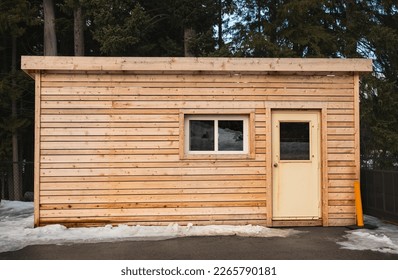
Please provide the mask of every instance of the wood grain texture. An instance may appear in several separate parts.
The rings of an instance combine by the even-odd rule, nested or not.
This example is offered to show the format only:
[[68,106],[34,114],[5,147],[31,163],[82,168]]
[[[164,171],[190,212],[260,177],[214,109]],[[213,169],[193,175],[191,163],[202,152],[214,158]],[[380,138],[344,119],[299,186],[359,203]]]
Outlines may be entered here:
[[21,61],[21,68],[26,71],[41,70],[105,71],[128,71],[147,72],[196,71],[223,72],[227,71],[248,72],[329,72],[372,72],[372,63],[370,59],[315,59],[307,58],[303,59],[295,58],[204,58],[173,57],[171,58],[163,57],[156,58],[132,57],[78,57],[46,56],[42,57],[38,56],[22,56]]
[[[123,224],[163,225],[174,222],[182,224],[257,224],[272,226],[301,225],[349,225],[356,218],[353,203],[353,183],[359,175],[358,75],[353,73],[370,71],[370,62],[366,60],[302,59],[124,58],[24,57],[22,63],[24,70],[36,76],[35,202],[35,225],[59,223],[69,226],[93,226],[107,224]],[[317,221],[272,221],[271,114],[272,109],[301,110],[321,110],[322,165],[322,219]],[[249,155],[208,155],[187,158],[184,154],[184,116],[193,114],[206,115],[246,115],[249,120]]]

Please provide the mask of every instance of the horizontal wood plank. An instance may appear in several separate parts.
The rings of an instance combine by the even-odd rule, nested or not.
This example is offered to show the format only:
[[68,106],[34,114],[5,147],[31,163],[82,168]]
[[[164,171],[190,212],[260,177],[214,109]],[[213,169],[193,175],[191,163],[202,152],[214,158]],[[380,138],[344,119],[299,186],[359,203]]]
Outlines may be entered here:
[[165,114],[159,115],[155,113],[151,115],[148,114],[144,115],[139,115],[138,112],[135,114],[127,115],[115,115],[111,114],[103,115],[87,115],[83,114],[69,115],[47,115],[43,114],[41,117],[41,122],[46,123],[50,122],[61,123],[89,123],[93,122],[98,123],[105,123],[132,122],[146,123],[148,122],[152,123],[173,122],[178,122],[178,114]]
[[95,176],[77,176],[41,177],[41,183],[48,182],[111,182],[129,182],[133,181],[137,182],[146,181],[155,181],[159,182],[168,181],[222,181],[247,180],[265,180],[266,176],[261,174],[257,175],[237,175],[233,174],[223,175],[213,175],[206,174],[202,175],[168,175],[148,176],[150,175],[141,176],[137,175],[137,176]]
[[119,82],[152,83],[209,83],[217,85],[219,83],[264,83],[271,84],[275,83],[282,84],[316,84],[320,89],[330,84],[339,85],[349,85],[351,89],[353,86],[353,79],[351,75],[338,75],[334,76],[316,75],[274,75],[233,73],[233,75],[218,73],[208,74],[202,73],[201,75],[193,74],[173,74],[169,73],[153,74],[135,74],[131,73],[127,75],[115,72],[111,74],[102,72],[91,71],[82,73],[83,72],[49,71],[44,71],[41,77],[42,81],[48,82],[52,81],[65,82],[100,82],[104,81]]
[[205,216],[197,215],[181,216],[173,215],[175,216],[160,217],[163,219],[157,219],[159,216],[152,216],[138,217],[134,216],[118,217],[107,217],[99,218],[95,217],[83,218],[42,218],[40,225],[42,226],[54,224],[59,224],[61,220],[63,224],[68,227],[95,227],[109,225],[118,225],[123,224],[133,226],[137,225],[146,226],[167,226],[171,223],[176,222],[181,226],[190,225],[209,225],[209,220],[212,225],[266,225],[266,215],[217,215]]
[[120,190],[132,190],[136,189],[143,190],[156,190],[160,192],[164,189],[177,189],[182,192],[186,189],[190,189],[194,188],[199,189],[218,189],[222,188],[224,189],[231,188],[235,189],[238,188],[242,190],[253,188],[261,188],[265,193],[265,184],[262,178],[255,180],[231,180],[227,181],[223,180],[197,180],[189,181],[185,180],[165,181],[159,181],[155,180],[151,181],[133,181],[117,182],[113,181],[99,182],[93,182],[77,181],[72,183],[70,182],[41,182],[41,191],[86,190],[107,190],[111,191]]
[[329,226],[343,226],[356,225],[356,221],[355,218],[339,218],[341,219],[335,218],[330,218],[329,221]]
[[51,135],[82,136],[103,136],[101,135],[110,136],[124,136],[129,135],[133,136],[142,135],[151,135],[155,136],[162,135],[169,136],[178,135],[178,127],[172,128],[146,128],[148,127],[140,128],[86,128],[71,128],[66,126],[62,128],[42,128],[41,131],[43,136]]
[[329,206],[329,213],[355,213],[355,206]]
[[40,195],[49,197],[56,196],[61,196],[65,197],[70,196],[107,196],[140,195],[144,196],[151,195],[161,195],[198,194],[224,194],[222,193],[231,194],[265,194],[264,188],[238,187],[228,187],[224,188],[221,184],[217,187],[209,188],[176,188],[152,189],[148,188],[124,189],[116,189],[112,188],[104,189],[81,189],[69,190],[71,189],[63,190],[41,190]]
[[102,101],[123,100],[125,101],[142,100],[218,100],[228,99],[235,100],[233,98],[259,100],[278,100],[276,97],[288,96],[292,99],[302,100],[301,96],[311,99],[322,96],[326,99],[334,97],[352,97],[352,90],[345,87],[330,86],[330,88],[320,88],[319,85],[307,86],[307,84],[298,86],[282,84],[277,87],[270,87],[270,84],[265,84],[261,87],[250,86],[250,87],[233,84],[227,84],[230,86],[216,87],[210,85],[207,87],[175,87],[174,84],[165,85],[157,88],[155,83],[144,87],[137,85],[114,84],[105,82],[94,84],[60,84],[56,87],[45,87],[42,89],[43,93],[42,100],[47,102],[54,101]]
[[123,203],[146,202],[188,202],[203,201],[201,202],[210,201],[265,201],[265,194],[258,193],[254,194],[251,193],[247,194],[242,193],[236,194],[225,193],[217,194],[219,193],[205,194],[175,194],[169,195],[161,194],[119,195],[100,195],[78,196],[80,195],[56,196],[53,195],[49,196],[41,195],[41,204],[58,203]]
[[265,167],[217,167],[211,168],[201,167],[171,168],[165,167],[163,168],[117,168],[113,169],[107,168],[99,169],[101,168],[85,169],[47,169],[41,168],[41,176],[47,177],[48,176],[59,176],[57,177],[66,176],[107,176],[175,176],[196,175],[200,175],[204,174],[209,175],[216,175],[239,174],[249,175],[254,174],[265,174]]
[[116,142],[112,141],[96,142],[91,141],[81,142],[65,142],[61,141],[57,142],[47,142],[41,141],[41,148],[50,150],[53,149],[58,150],[67,148],[72,150],[75,149],[93,149],[97,150],[106,149],[146,149],[150,148],[155,149],[176,149],[180,146],[178,141],[120,141]]
[[224,207],[210,208],[202,207],[200,208],[163,208],[149,209],[145,208],[129,209],[86,209],[54,210],[41,210],[42,217],[55,217],[106,217],[129,216],[144,216],[148,215],[157,216],[160,220],[161,216],[178,215],[209,215],[208,218],[212,215],[236,215],[259,214],[266,214],[266,207]]

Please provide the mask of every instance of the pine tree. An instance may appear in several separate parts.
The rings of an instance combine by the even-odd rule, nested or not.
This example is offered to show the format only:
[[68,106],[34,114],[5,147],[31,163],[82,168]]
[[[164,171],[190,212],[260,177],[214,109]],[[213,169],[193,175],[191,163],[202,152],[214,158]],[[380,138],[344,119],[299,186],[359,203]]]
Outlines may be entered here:
[[[2,108],[0,116],[1,119],[0,124],[4,137],[2,141],[6,142],[10,141],[13,176],[13,190],[9,190],[10,199],[21,200],[22,196],[22,184],[20,168],[18,163],[20,159],[20,144],[19,137],[21,129],[26,126],[28,120],[20,115],[19,105],[23,104],[22,96],[24,92],[23,83],[23,78],[21,79],[21,74],[18,70],[19,59],[18,50],[18,42],[25,33],[28,27],[36,24],[35,11],[31,6],[29,2],[25,0],[11,1],[8,0],[1,3],[2,13],[0,13],[0,33],[3,38],[4,45],[1,49],[4,58],[0,80],[0,92],[1,100],[0,105]],[[10,151],[6,148],[0,152],[7,160],[9,158],[8,151]],[[4,148],[5,144],[1,144],[0,147]]]
[[217,23],[218,15],[218,1],[212,0],[193,1],[187,0],[166,0],[162,2],[162,8],[161,12],[163,15],[164,21],[170,28],[168,34],[170,34],[169,39],[173,40],[175,45],[180,49],[179,56],[207,56],[215,51],[216,41],[214,27]]
[[151,44],[148,40],[148,36],[153,26],[153,20],[143,8],[138,1],[122,0],[115,1],[99,0],[89,0],[87,6],[87,18],[90,23],[89,28],[95,41],[98,42],[101,54],[116,56],[133,56],[146,55]]
[[362,126],[361,137],[361,152],[364,165],[379,169],[396,169],[398,165],[398,113],[397,109],[398,105],[398,54],[397,50],[398,40],[398,5],[393,1],[367,1],[367,11],[369,20],[369,24],[363,37],[360,42],[361,51],[370,54],[374,59],[374,74],[366,77],[362,82],[361,115]]

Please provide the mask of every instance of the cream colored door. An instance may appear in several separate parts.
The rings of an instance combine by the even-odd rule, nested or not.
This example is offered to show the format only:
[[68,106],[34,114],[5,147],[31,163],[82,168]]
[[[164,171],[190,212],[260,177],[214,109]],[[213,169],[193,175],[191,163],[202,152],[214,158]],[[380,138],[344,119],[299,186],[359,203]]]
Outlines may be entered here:
[[319,219],[321,215],[320,180],[321,175],[320,152],[320,119],[319,112],[315,111],[276,111],[272,113],[272,139],[273,201],[273,220],[298,220]]

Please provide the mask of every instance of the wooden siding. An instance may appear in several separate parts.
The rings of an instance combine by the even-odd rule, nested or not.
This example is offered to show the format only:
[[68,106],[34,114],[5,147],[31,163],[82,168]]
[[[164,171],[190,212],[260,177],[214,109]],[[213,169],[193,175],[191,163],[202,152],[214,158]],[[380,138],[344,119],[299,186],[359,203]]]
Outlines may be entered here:
[[[40,92],[40,120],[37,127],[40,131],[39,145],[40,177],[39,207],[40,225],[60,223],[68,226],[114,224],[120,223],[162,225],[174,222],[182,224],[268,224],[267,219],[267,173],[267,143],[269,104],[289,103],[291,108],[302,108],[303,103],[323,104],[326,109],[327,163],[328,225],[354,224],[355,220],[353,182],[358,179],[355,147],[354,79],[352,75],[315,75],[199,74],[103,74],[75,71],[68,73],[43,71],[38,80]],[[246,159],[180,159],[180,142],[179,115],[182,110],[197,110],[208,110],[209,114],[240,109],[254,110],[254,134],[255,157]]]

